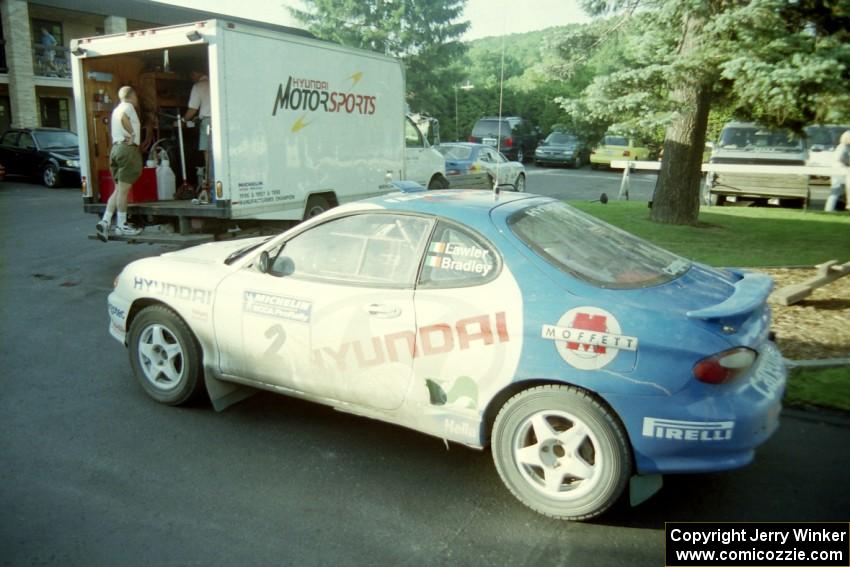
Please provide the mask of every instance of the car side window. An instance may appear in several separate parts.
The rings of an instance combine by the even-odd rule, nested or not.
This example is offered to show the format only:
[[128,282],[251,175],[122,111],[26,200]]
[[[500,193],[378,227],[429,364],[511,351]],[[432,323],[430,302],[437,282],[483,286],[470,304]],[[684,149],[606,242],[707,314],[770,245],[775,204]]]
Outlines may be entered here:
[[18,147],[24,149],[36,149],[35,143],[31,135],[22,131],[18,140]]
[[412,287],[415,280],[421,254],[433,222],[425,218],[406,215],[382,214],[369,213],[349,216],[332,220],[307,230],[288,241],[273,262],[271,273],[291,277],[301,277],[339,283],[380,287]]
[[17,143],[18,132],[6,132],[0,140],[0,145],[8,147],[15,147]]
[[427,288],[456,287],[479,285],[490,281],[496,277],[499,266],[499,258],[493,247],[481,238],[455,225],[440,220],[429,243],[419,281],[419,287]]
[[409,118],[405,118],[405,144],[407,148],[423,148],[424,146],[421,133],[419,130]]
[[493,159],[492,152],[486,148],[481,148],[479,155],[479,160],[486,163],[492,163]]

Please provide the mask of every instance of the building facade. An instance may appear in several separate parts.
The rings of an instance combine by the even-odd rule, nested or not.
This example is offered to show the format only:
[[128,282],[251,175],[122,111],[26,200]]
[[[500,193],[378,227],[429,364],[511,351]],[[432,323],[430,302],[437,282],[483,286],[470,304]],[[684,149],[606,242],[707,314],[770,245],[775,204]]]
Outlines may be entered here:
[[108,34],[116,34],[159,26],[184,23],[217,17],[214,13],[176,7],[147,0],[41,0],[37,2],[22,0],[0,0],[0,17],[2,24],[0,31],[0,133],[9,127],[25,127],[44,126],[66,128],[76,131],[69,48],[72,39]]

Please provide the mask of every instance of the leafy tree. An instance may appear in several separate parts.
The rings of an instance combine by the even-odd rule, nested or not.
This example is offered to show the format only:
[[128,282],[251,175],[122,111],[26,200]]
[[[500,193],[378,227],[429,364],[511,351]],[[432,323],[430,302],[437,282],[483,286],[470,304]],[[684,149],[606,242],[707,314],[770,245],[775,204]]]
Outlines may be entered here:
[[584,9],[595,15],[614,14],[611,18],[567,32],[560,39],[561,66],[554,68],[566,79],[588,64],[577,52],[584,54],[613,43],[624,47],[621,60],[608,74],[598,75],[579,97],[561,99],[568,113],[610,123],[621,121],[634,128],[666,127],[663,160],[650,218],[661,223],[695,224],[699,209],[700,166],[711,106],[719,103],[728,112],[772,126],[800,129],[807,123],[850,119],[850,2],[840,0],[583,0]]
[[453,97],[452,87],[460,78],[460,71],[449,63],[463,56],[466,46],[458,40],[469,27],[468,21],[459,21],[467,0],[303,0],[306,10],[291,9],[292,14],[316,36],[348,46],[372,50],[400,58],[406,66],[407,90],[408,102],[413,110],[435,113],[435,109],[447,106],[449,98]]

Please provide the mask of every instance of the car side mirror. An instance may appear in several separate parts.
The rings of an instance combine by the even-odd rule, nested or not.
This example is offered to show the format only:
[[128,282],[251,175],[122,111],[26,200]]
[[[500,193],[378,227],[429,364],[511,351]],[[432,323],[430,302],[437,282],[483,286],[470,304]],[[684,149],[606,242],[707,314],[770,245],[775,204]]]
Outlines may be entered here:
[[270,273],[273,275],[280,277],[289,276],[295,272],[295,266],[294,262],[290,257],[281,255],[275,261]]
[[259,258],[258,264],[258,268],[261,273],[268,273],[270,266],[270,257],[268,251],[264,250],[261,254]]

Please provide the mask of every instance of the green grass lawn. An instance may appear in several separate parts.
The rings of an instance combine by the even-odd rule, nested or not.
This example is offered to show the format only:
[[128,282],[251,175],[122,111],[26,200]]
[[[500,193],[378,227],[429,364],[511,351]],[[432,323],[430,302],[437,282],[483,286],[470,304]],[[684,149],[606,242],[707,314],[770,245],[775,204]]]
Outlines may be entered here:
[[813,265],[832,259],[842,262],[850,261],[850,213],[828,213],[787,209],[750,207],[703,207],[699,218],[701,225],[694,227],[657,224],[649,220],[649,210],[645,202],[612,201],[605,205],[583,201],[569,201],[571,205],[678,254],[697,261],[717,266],[761,267],[799,265]]
[[799,405],[803,404],[821,406],[850,412],[850,366],[821,369],[795,369],[789,377],[786,401],[789,405]]

